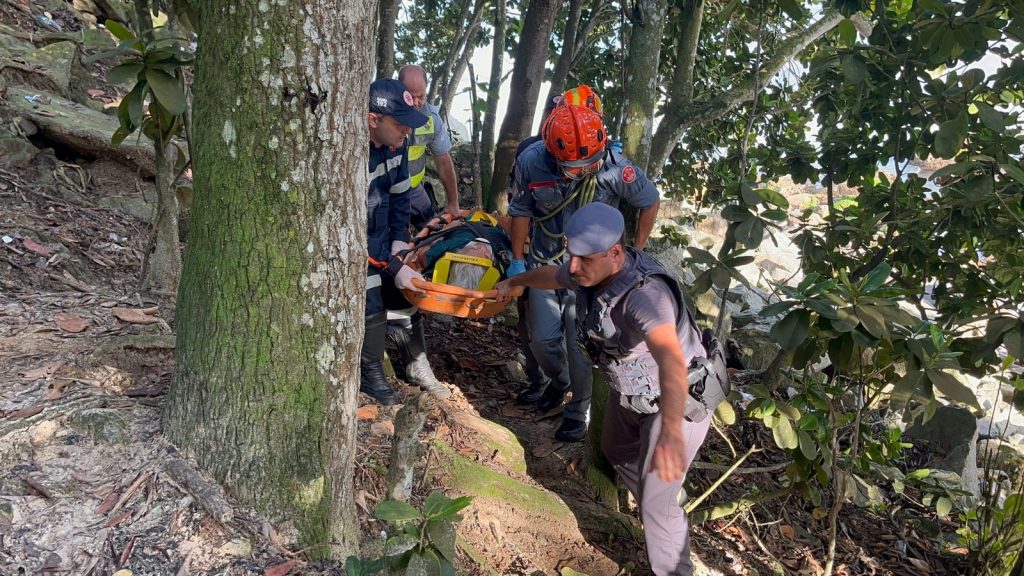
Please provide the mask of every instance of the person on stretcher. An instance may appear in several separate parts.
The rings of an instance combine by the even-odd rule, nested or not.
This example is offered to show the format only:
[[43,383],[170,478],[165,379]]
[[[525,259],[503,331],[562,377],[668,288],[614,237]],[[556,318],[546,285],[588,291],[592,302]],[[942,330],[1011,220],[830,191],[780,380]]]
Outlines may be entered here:
[[498,281],[506,278],[506,270],[511,257],[510,237],[506,229],[501,226],[496,218],[486,213],[464,211],[462,216],[453,219],[447,214],[438,217],[427,224],[413,240],[414,247],[404,258],[406,264],[419,271],[435,284],[445,284],[471,290],[485,292],[491,290]]

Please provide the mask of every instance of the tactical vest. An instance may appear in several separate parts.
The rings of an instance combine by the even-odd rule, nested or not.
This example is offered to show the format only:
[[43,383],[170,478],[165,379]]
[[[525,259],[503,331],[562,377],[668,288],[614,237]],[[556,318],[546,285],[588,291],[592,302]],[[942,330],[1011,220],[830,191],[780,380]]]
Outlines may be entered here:
[[598,295],[594,289],[583,289],[576,298],[578,332],[587,351],[604,373],[610,386],[620,393],[622,405],[639,413],[657,413],[657,399],[661,392],[657,364],[644,341],[628,350],[620,341],[621,331],[613,323],[611,313],[632,290],[642,285],[654,276],[666,283],[677,304],[676,329],[677,335],[692,331],[690,342],[700,342],[701,346],[687,346],[685,351],[688,356],[688,380],[691,399],[687,402],[686,419],[699,422],[723,400],[730,390],[721,347],[708,329],[702,333],[687,309],[680,285],[654,257],[627,246],[628,261],[609,286]]
[[426,169],[426,151],[427,145],[434,140],[435,128],[434,115],[427,113],[428,119],[427,123],[415,130],[408,149],[409,170],[411,177],[411,187],[415,188],[420,185],[425,175]]

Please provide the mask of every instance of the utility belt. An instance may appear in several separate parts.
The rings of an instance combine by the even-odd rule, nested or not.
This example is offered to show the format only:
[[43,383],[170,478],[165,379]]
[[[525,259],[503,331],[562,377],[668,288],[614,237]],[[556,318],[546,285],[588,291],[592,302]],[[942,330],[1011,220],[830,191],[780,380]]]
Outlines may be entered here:
[[[689,397],[685,404],[684,418],[691,422],[700,422],[707,418],[727,396],[730,391],[730,386],[723,349],[711,330],[703,329],[701,340],[708,357],[698,357],[691,360],[687,368]],[[620,406],[638,414],[656,414],[659,410],[659,401],[660,393],[652,392],[629,395],[620,394]]]

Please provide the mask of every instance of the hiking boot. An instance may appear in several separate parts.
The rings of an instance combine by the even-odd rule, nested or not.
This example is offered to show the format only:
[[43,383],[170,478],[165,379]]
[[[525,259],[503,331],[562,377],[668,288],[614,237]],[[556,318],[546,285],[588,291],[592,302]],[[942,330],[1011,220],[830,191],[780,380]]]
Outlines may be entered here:
[[559,390],[553,384],[548,386],[536,404],[537,409],[542,413],[546,413],[559,406],[562,402],[566,394],[567,390]]
[[517,395],[514,402],[519,405],[528,405],[535,404],[544,394],[548,387],[546,382],[541,381],[532,383],[526,388],[520,391]]
[[587,431],[587,422],[570,418],[564,418],[561,424],[554,435],[555,439],[564,442],[580,442],[585,439]]
[[383,313],[366,318],[365,325],[364,339],[360,359],[360,391],[366,394],[381,404],[387,406],[399,403],[399,398],[387,380],[383,364],[385,343],[386,317]]
[[417,313],[412,317],[410,330],[404,344],[403,356],[410,360],[405,366],[406,380],[410,384],[418,386],[425,391],[439,398],[448,398],[452,396],[452,392],[434,376],[426,354],[425,334],[422,314]]

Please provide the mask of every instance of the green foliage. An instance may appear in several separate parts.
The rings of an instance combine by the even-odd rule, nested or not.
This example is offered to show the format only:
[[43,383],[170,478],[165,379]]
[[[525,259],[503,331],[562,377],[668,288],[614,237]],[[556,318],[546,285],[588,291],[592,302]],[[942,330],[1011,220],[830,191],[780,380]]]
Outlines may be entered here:
[[108,81],[113,84],[131,84],[132,88],[122,100],[118,108],[119,127],[112,137],[112,144],[118,145],[131,134],[138,130],[155,143],[165,145],[182,129],[187,103],[184,88],[184,71],[193,64],[194,57],[185,47],[187,43],[185,38],[173,35],[165,29],[160,28],[149,31],[137,38],[126,28],[116,22],[107,20],[106,26],[120,41],[115,51],[123,60],[108,73]]
[[421,511],[403,501],[387,500],[379,504],[374,511],[374,516],[395,526],[397,532],[389,536],[384,545],[383,558],[370,560],[348,557],[346,564],[346,576],[360,576],[376,574],[387,567],[388,573],[412,575],[454,575],[454,564],[456,557],[456,538],[455,523],[463,519],[459,512],[471,503],[471,497],[448,498],[441,492],[435,492],[427,496]]

